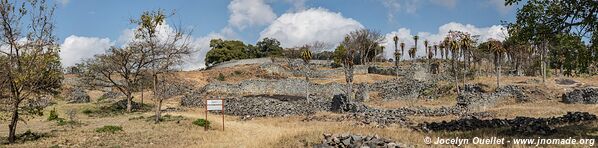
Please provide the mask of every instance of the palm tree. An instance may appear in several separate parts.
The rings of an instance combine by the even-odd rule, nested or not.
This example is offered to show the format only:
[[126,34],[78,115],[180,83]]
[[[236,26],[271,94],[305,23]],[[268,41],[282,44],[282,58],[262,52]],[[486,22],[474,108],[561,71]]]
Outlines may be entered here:
[[501,87],[500,86],[500,78],[501,64],[502,54],[506,52],[506,49],[502,47],[502,43],[500,41],[492,39],[489,39],[488,49],[493,53],[494,57],[495,66],[497,81],[497,88]]
[[[398,52],[398,48],[397,45],[399,40],[398,36],[395,35],[393,38],[395,49],[395,54],[394,52],[395,60],[395,67],[396,75],[398,78],[399,72],[399,62],[401,53]],[[404,45],[400,45],[402,46]],[[400,47],[402,48],[404,47]]]
[[417,45],[419,37],[420,36],[416,35],[413,37],[415,44],[413,45],[415,45],[414,49],[414,53],[413,57],[415,57],[415,54],[417,50]]
[[310,69],[309,66],[309,62],[312,58],[312,54],[308,46],[304,46],[302,50],[301,55],[302,60],[305,62],[306,66],[306,76],[305,74],[307,84],[306,87],[306,99],[308,102],[308,104],[310,100],[309,97],[309,73]]
[[412,59],[414,59],[416,54],[416,47],[412,47],[408,52],[409,52],[409,57]]

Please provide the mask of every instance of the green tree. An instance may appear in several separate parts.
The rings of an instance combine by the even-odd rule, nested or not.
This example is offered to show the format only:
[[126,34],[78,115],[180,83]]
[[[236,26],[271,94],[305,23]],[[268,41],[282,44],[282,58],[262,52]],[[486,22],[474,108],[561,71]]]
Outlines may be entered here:
[[256,43],[255,50],[256,56],[257,58],[264,57],[278,56],[282,56],[282,52],[283,48],[280,46],[280,42],[277,40],[273,38],[265,38],[260,41]]
[[346,53],[346,51],[345,47],[341,44],[342,45],[338,45],[337,48],[335,48],[333,55],[333,60],[336,65],[342,65],[343,63],[344,58]]
[[33,114],[40,115],[43,108],[32,107],[21,104],[26,101],[30,103],[36,102],[34,98],[44,94],[54,95],[58,94],[60,89],[63,76],[59,55],[59,46],[53,32],[54,28],[53,18],[55,6],[48,6],[45,0],[37,1],[16,1],[2,0],[0,3],[0,27],[2,32],[0,36],[0,46],[4,47],[0,51],[0,93],[0,100],[1,110],[8,112],[10,117],[8,125],[8,139],[9,143],[14,143],[16,139],[17,121],[25,121],[24,116]]
[[221,39],[211,39],[210,44],[211,50],[207,52],[205,60],[206,66],[212,66],[219,63],[226,61],[232,60],[245,59],[250,57],[250,56],[246,50],[247,48],[243,42],[235,40],[230,40],[224,41]]
[[[507,25],[510,28],[514,28],[509,31],[509,36],[513,37],[519,40],[530,42],[536,47],[540,49],[539,51],[541,66],[542,79],[545,83],[546,75],[546,60],[545,56],[548,51],[550,43],[559,33],[573,33],[579,36],[584,36],[597,30],[598,22],[598,3],[592,0],[528,0],[517,12],[516,21]],[[505,5],[512,5],[521,2],[521,0],[506,0]]]

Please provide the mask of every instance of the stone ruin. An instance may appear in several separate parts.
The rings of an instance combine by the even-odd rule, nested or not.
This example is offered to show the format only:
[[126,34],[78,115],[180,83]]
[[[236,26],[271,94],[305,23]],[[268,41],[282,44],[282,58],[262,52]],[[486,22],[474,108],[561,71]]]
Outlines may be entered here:
[[383,138],[377,135],[366,135],[342,134],[333,135],[331,134],[323,134],[322,144],[313,145],[314,148],[359,148],[363,147],[376,148],[409,148],[413,146],[397,142],[390,139]]
[[412,99],[418,99],[422,94],[423,90],[427,89],[432,87],[432,84],[424,81],[420,81],[415,79],[393,79],[389,80],[380,81],[376,82],[370,86],[370,90],[379,92],[380,95],[383,100]]
[[546,92],[538,88],[527,88],[523,86],[515,85],[508,85],[501,87],[497,89],[493,92],[489,92],[482,88],[485,86],[481,86],[477,84],[469,84],[464,87],[464,91],[458,96],[457,101],[457,105],[468,108],[472,110],[475,110],[492,107],[496,106],[499,102],[505,101],[509,98],[514,98],[516,102],[526,102],[533,101],[532,98],[545,98]]
[[66,98],[67,103],[86,103],[90,102],[90,97],[83,88],[77,87],[71,89],[65,94],[67,95]]
[[562,102],[570,104],[576,104],[574,103],[585,104],[598,104],[598,88],[584,88],[580,89],[576,89],[572,91],[566,93],[562,95]]

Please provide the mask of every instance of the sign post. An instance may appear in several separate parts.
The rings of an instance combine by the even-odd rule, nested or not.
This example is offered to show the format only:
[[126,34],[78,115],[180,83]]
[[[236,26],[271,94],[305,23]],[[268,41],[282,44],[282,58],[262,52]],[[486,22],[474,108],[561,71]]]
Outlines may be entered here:
[[[206,100],[206,119],[207,121],[207,117],[208,111],[214,110],[216,111],[220,110],[222,115],[222,126],[224,131],[224,102],[222,97],[218,98],[220,99],[212,99]],[[207,131],[207,128],[206,129]]]

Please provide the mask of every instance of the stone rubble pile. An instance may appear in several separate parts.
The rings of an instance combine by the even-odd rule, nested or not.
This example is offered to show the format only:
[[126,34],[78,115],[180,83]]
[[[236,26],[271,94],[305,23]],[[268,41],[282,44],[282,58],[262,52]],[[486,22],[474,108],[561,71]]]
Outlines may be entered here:
[[426,122],[418,125],[423,131],[468,131],[486,128],[499,128],[508,127],[512,133],[528,135],[533,135],[537,134],[542,135],[546,135],[554,133],[554,127],[560,125],[582,123],[588,121],[593,121],[597,120],[597,116],[586,112],[569,112],[561,117],[541,118],[519,117],[512,119],[493,119],[483,120],[476,118],[467,118],[449,121],[435,122],[430,123]]
[[313,145],[314,148],[360,148],[364,147],[375,148],[403,148],[414,147],[409,145],[401,143],[395,142],[390,139],[383,138],[377,135],[369,135],[365,136],[361,135],[341,134],[339,135],[323,134],[324,138],[322,139],[322,143],[320,144]]
[[584,88],[580,89],[576,89],[572,91],[566,93],[562,95],[562,100],[564,103],[575,104],[573,103],[588,104],[598,104],[598,88]]
[[90,97],[86,92],[85,90],[79,87],[76,87],[72,89],[66,94],[68,95],[66,100],[68,104],[69,103],[86,103],[90,102]]

